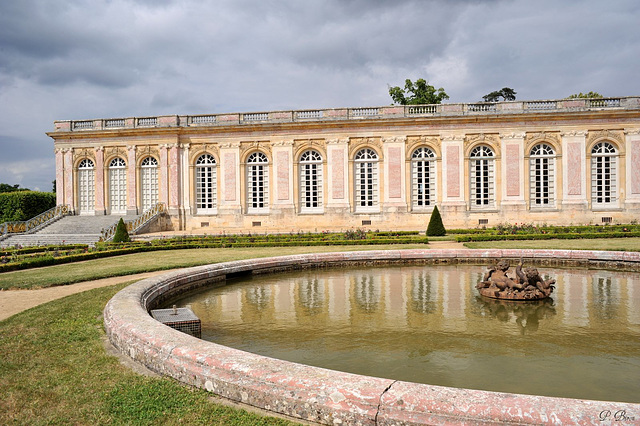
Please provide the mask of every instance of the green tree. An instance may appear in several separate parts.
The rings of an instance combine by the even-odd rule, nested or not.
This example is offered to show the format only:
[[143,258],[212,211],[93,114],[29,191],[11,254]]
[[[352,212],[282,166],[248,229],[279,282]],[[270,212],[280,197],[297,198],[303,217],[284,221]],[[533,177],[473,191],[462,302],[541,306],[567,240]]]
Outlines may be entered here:
[[498,91],[494,91],[482,97],[485,102],[497,102],[501,98],[506,101],[512,101],[516,99],[517,92],[510,88],[505,87]]
[[17,191],[29,191],[29,189],[27,188],[21,188],[20,189],[19,184],[12,185],[3,183],[0,183],[0,193],[14,192]]
[[426,232],[427,236],[443,236],[446,234],[446,230],[443,224],[442,219],[437,206],[434,206]]
[[596,92],[591,91],[587,93],[584,93],[581,92],[577,94],[573,94],[567,97],[567,99],[586,98],[602,98],[604,97],[600,94]]
[[115,233],[113,238],[113,242],[119,243],[120,242],[130,242],[130,237],[127,230],[126,226],[122,218],[120,218],[117,225]]
[[439,104],[444,100],[449,99],[443,88],[436,88],[423,79],[418,79],[414,84],[410,79],[406,79],[404,90],[398,86],[390,87],[389,90],[389,94],[395,104],[406,105]]

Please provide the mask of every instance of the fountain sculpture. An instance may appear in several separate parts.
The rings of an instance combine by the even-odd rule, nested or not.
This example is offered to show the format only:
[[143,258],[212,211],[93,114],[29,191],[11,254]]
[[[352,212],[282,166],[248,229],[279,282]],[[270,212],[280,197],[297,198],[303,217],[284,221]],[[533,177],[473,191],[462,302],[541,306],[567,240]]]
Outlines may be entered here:
[[536,268],[529,267],[523,270],[523,264],[522,259],[515,270],[516,275],[513,279],[506,274],[511,265],[508,260],[502,259],[494,265],[489,266],[487,271],[482,281],[477,284],[476,287],[481,295],[488,297],[497,299],[516,300],[537,300],[549,297],[553,291],[556,280],[552,279],[545,280],[539,273]]

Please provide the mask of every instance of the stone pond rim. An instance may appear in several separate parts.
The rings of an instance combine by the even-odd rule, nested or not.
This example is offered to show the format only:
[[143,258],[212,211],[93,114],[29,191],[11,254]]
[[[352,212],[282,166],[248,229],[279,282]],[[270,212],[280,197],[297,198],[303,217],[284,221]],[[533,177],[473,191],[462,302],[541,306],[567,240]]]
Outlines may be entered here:
[[525,395],[435,386],[358,375],[293,363],[245,352],[198,339],[165,326],[151,318],[148,312],[172,296],[239,274],[260,274],[290,270],[353,264],[436,263],[463,263],[484,264],[493,259],[526,259],[529,263],[547,266],[589,267],[640,272],[640,252],[620,252],[557,250],[479,250],[459,249],[376,251],[310,254],[243,260],[188,268],[140,281],[120,291],[109,301],[104,310],[104,322],[107,335],[116,348],[137,362],[161,374],[232,400],[296,418],[324,424],[399,424],[470,423],[500,424],[505,422],[531,424],[603,424],[597,416],[604,409],[640,418],[640,404]]

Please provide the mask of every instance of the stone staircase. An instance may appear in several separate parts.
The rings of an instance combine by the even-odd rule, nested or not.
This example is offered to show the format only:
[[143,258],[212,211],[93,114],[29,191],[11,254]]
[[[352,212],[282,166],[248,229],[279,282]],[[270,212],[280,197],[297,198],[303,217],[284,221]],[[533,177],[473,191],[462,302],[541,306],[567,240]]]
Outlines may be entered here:
[[13,234],[4,240],[0,241],[0,247],[13,247],[17,245],[24,246],[71,244],[85,244],[94,245],[99,239],[101,235],[101,230],[117,222],[122,217],[125,221],[134,219],[137,216],[114,215],[92,216],[77,216],[65,216],[34,233],[30,234]]

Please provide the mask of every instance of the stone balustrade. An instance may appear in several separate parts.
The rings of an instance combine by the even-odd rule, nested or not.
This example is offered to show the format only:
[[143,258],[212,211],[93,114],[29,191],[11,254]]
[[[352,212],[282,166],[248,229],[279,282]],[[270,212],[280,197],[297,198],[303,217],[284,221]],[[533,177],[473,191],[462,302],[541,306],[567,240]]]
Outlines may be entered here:
[[213,114],[189,116],[173,115],[152,117],[99,119],[89,120],[62,120],[54,122],[54,132],[67,132],[143,128],[152,128],[247,125],[296,122],[376,119],[399,119],[415,117],[448,117],[472,115],[517,114],[533,114],[543,112],[569,112],[611,109],[636,110],[640,108],[640,97],[623,97],[619,98],[577,99],[493,102],[486,102],[463,104],[409,105],[395,105],[379,107],[340,108],[332,109]]

